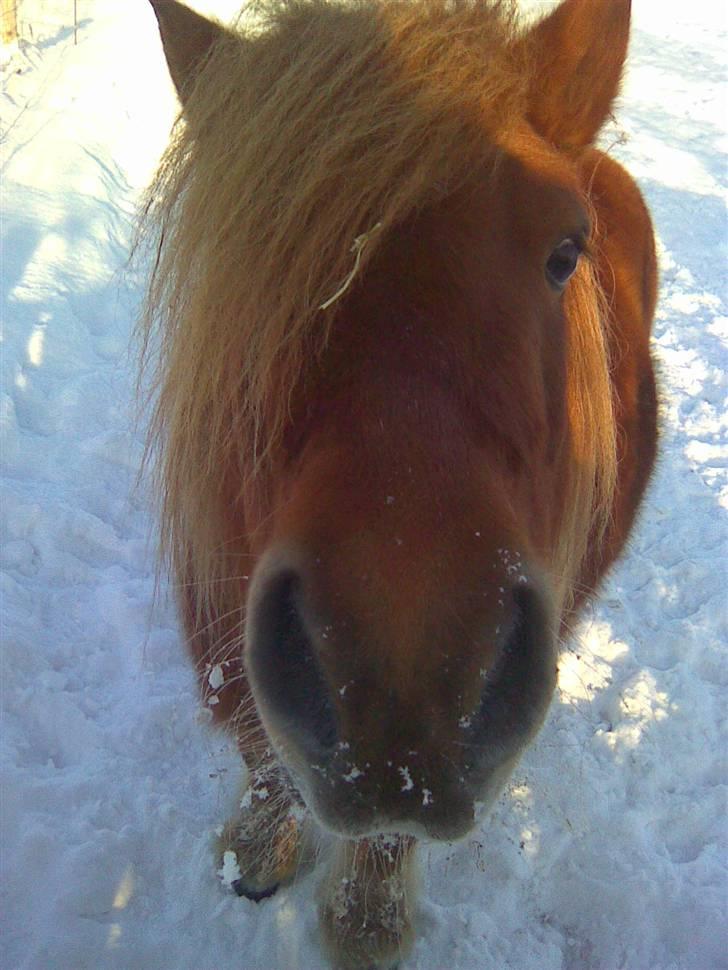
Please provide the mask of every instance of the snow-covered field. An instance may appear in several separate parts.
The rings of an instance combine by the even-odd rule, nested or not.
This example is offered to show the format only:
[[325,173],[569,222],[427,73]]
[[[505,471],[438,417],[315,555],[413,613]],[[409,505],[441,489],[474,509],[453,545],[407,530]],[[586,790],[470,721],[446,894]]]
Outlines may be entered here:
[[[233,804],[242,773],[226,740],[207,731],[170,604],[153,609],[153,524],[144,487],[135,488],[144,427],[135,425],[130,334],[142,283],[125,267],[135,204],[167,137],[175,108],[153,18],[144,1],[84,0],[79,44],[57,27],[4,57],[0,85],[2,188],[2,549],[2,845],[0,961],[3,970],[314,970],[324,965],[316,937],[315,875],[259,905],[228,895],[212,868],[211,834]],[[728,507],[725,138],[726,11],[722,0],[635,0],[632,52],[619,124],[606,139],[637,176],[652,209],[660,241],[662,291],[654,345],[661,368],[664,420],[661,461],[629,552],[563,658],[560,690],[547,725],[488,822],[465,843],[422,851],[421,937],[402,970],[716,970],[728,966],[725,759]],[[227,16],[231,1],[194,5]]]

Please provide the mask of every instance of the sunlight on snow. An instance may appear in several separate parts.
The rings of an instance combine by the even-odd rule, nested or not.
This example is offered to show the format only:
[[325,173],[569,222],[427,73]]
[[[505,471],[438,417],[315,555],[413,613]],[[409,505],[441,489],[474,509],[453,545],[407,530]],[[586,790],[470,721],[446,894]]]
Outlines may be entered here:
[[514,813],[524,819],[519,835],[519,839],[521,851],[527,856],[536,856],[541,848],[541,828],[535,825],[530,817],[534,807],[534,796],[530,785],[524,782],[509,787],[508,793],[511,800]]
[[31,364],[36,367],[41,366],[43,359],[43,350],[45,335],[45,325],[39,324],[34,329],[28,342],[27,349],[28,358]]
[[133,894],[134,886],[134,880],[133,867],[129,864],[121,880],[114,899],[113,908],[118,909],[125,909],[127,906]]
[[625,656],[629,649],[627,645],[611,638],[611,628],[606,624],[593,623],[580,637],[577,651],[563,654],[559,662],[559,688],[563,702],[567,703],[584,700],[592,700],[597,692],[607,687],[611,682],[612,669],[611,664]]
[[668,694],[658,688],[654,675],[649,670],[642,670],[635,682],[623,692],[620,708],[626,716],[644,723],[650,720],[662,721],[668,716],[669,710],[675,706],[670,704]]
[[[133,866],[129,865],[125,871],[118,885],[112,906],[114,910],[119,911],[126,909],[133,895],[134,889],[134,875]],[[115,922],[110,925],[107,940],[107,949],[112,949],[118,946],[122,932],[120,924]]]
[[525,856],[536,856],[539,852],[541,845],[540,830],[533,827],[524,827],[520,833],[520,847]]
[[531,789],[529,785],[525,783],[520,783],[509,788],[509,793],[512,799],[526,805],[533,805],[533,797]]
[[[635,748],[653,724],[663,720],[677,709],[665,691],[659,689],[656,679],[648,669],[639,669],[628,680],[615,699],[611,700],[608,693],[614,681],[614,664],[627,661],[630,651],[625,643],[611,638],[611,626],[594,623],[581,636],[575,652],[564,654],[560,660],[559,685],[562,700],[567,703],[594,702],[600,692],[606,699],[612,722],[608,730],[599,729],[598,733],[614,753]],[[672,592],[665,587],[660,594],[666,597]]]
[[620,710],[624,720],[614,726],[612,731],[604,735],[604,739],[609,747],[616,753],[620,750],[637,748],[652,724],[663,720],[669,716],[670,711],[675,710],[675,705],[670,704],[668,696],[665,692],[658,689],[654,676],[646,670],[642,670],[635,681],[621,693]]

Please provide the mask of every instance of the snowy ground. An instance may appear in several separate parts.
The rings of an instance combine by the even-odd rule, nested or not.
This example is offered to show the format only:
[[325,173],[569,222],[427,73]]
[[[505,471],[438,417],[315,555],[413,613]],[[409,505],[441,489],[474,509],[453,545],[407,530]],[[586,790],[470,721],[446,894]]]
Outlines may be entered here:
[[[2,597],[2,908],[0,967],[30,970],[315,970],[323,965],[317,942],[312,878],[260,905],[226,895],[211,864],[210,836],[234,801],[240,772],[224,739],[206,732],[170,606],[152,611],[153,561],[148,497],[135,484],[143,433],[133,422],[133,367],[127,348],[141,284],[125,268],[134,204],[168,135],[174,104],[152,16],[143,1],[84,0],[78,47],[58,29],[5,59],[0,82],[2,177]],[[717,970],[728,965],[725,793],[726,607],[728,532],[725,259],[726,14],[720,0],[635,0],[633,47],[615,151],[637,176],[653,211],[661,245],[662,293],[654,346],[661,364],[664,410],[662,457],[632,548],[563,660],[561,686],[550,720],[488,824],[463,844],[422,852],[421,937],[402,970]],[[232,2],[195,4],[225,16]]]

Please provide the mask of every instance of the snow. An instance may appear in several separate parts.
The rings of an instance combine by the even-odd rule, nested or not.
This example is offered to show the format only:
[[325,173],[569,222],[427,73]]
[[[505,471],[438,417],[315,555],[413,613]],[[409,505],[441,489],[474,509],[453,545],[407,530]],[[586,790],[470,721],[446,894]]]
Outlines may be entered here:
[[414,786],[408,766],[400,766],[398,771],[402,777],[403,783],[401,787],[401,791],[404,792],[412,790]]
[[228,850],[223,853],[223,864],[218,873],[223,884],[232,889],[234,883],[241,878],[241,874],[236,854],[232,850]]
[[[224,890],[211,852],[216,830],[238,800],[242,773],[231,744],[208,728],[170,604],[154,609],[153,522],[145,486],[136,484],[145,420],[136,421],[130,335],[142,284],[126,263],[135,205],[165,143],[176,106],[147,4],[84,3],[77,47],[66,21],[3,53],[0,81],[2,192],[2,488],[0,565],[2,636],[2,901],[0,966],[13,970],[124,968],[313,970],[326,966],[317,941],[313,875],[258,905]],[[659,233],[662,284],[654,344],[662,376],[664,428],[659,466],[630,549],[562,659],[560,689],[546,725],[491,817],[462,844],[422,851],[419,937],[402,970],[517,968],[521,970],[716,970],[728,966],[725,792],[727,470],[726,385],[728,326],[725,286],[725,9],[717,0],[635,0],[632,52],[619,120],[604,140],[640,180]],[[210,1],[195,7],[228,16],[234,4]],[[24,0],[23,17],[32,19],[34,0]],[[214,689],[224,673],[214,668],[209,681]],[[221,878],[235,879],[228,859]]]
[[208,683],[211,689],[217,690],[223,686],[225,681],[222,665],[218,664],[211,667],[208,676]]

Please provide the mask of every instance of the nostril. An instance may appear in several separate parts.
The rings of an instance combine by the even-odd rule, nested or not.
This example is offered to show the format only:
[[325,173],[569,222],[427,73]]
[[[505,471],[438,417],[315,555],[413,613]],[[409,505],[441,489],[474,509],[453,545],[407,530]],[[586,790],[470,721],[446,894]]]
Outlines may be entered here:
[[331,695],[316,648],[302,609],[301,579],[296,572],[288,569],[268,579],[256,602],[252,603],[247,642],[247,664],[257,702],[292,742],[301,745],[309,755],[320,756],[333,748],[337,738],[337,726]]
[[505,750],[512,744],[534,735],[542,723],[556,684],[557,670],[557,644],[545,595],[532,586],[519,586],[512,589],[513,609],[510,628],[501,648],[497,661],[487,676],[474,726],[481,743]]

